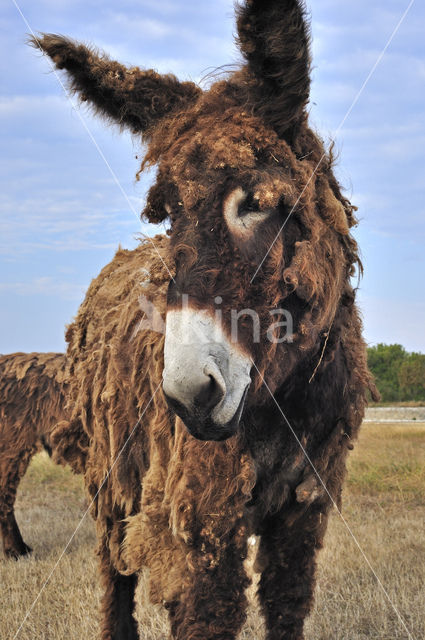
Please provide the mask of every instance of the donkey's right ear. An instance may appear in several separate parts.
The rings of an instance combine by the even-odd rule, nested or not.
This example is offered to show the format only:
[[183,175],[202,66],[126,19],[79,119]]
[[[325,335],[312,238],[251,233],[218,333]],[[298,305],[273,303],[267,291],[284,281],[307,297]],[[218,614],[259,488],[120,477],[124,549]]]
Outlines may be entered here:
[[50,34],[43,34],[39,37],[30,37],[29,44],[48,54],[58,69],[66,69],[68,77],[70,89],[84,101],[90,102],[96,112],[113,122],[128,128],[134,133],[143,133],[149,136],[149,131],[165,116],[172,112],[184,109],[186,105],[195,102],[202,90],[191,82],[180,82],[174,75],[161,75],[152,70],[142,70],[136,67],[128,68],[115,61],[111,61],[107,56],[62,36]]

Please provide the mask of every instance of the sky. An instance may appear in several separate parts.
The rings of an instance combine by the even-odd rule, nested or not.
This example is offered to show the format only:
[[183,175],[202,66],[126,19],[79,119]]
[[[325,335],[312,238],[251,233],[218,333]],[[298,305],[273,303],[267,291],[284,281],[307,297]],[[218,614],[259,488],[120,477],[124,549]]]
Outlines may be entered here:
[[[19,351],[64,351],[64,326],[72,320],[91,280],[112,257],[119,244],[126,248],[136,247],[138,233],[156,234],[164,229],[141,223],[138,218],[152,175],[134,181],[142,149],[139,142],[94,118],[86,108],[71,104],[45,58],[24,43],[29,29],[63,34],[96,45],[121,62],[176,74],[180,79],[200,82],[211,69],[241,60],[234,43],[233,0],[120,0],[15,0],[3,0],[0,11],[0,353]],[[401,343],[410,351],[425,351],[425,37],[425,3],[415,1],[363,90],[364,84],[408,6],[410,0],[308,0],[312,23],[314,68],[310,112],[311,123],[327,142],[335,138],[338,154],[337,175],[353,203],[358,206],[360,223],[354,234],[360,245],[365,269],[358,296],[363,315],[367,343]]]

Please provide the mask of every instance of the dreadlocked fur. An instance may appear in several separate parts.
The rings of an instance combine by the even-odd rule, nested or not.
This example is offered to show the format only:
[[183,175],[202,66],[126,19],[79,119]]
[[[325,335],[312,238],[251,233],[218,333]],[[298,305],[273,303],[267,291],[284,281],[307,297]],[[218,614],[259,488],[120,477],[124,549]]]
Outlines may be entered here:
[[[82,473],[84,464],[84,449],[83,444],[85,437],[83,433],[73,433],[66,419],[65,404],[66,389],[65,376],[65,354],[49,353],[16,353],[10,355],[0,356],[0,524],[5,556],[16,558],[29,553],[31,549],[23,540],[14,515],[14,505],[19,484],[34,454],[44,448],[58,464],[70,464],[76,473]],[[66,430],[66,441],[62,441],[62,432]]]
[[[148,146],[141,168],[157,165],[157,181],[149,192],[143,216],[151,222],[170,221],[170,234],[145,241],[132,251],[120,250],[90,286],[76,318],[68,330],[67,372],[69,425],[80,425],[89,442],[85,466],[85,482],[94,507],[103,591],[101,640],[137,639],[133,597],[138,571],[149,566],[151,602],[164,604],[169,612],[172,635],[176,640],[233,640],[245,620],[247,576],[243,566],[250,534],[261,536],[256,566],[261,575],[258,593],[266,622],[268,640],[302,640],[304,620],[313,602],[316,551],[321,548],[332,501],[339,503],[347,453],[355,439],[363,417],[367,391],[376,393],[368,369],[351,276],[362,267],[350,229],[355,223],[354,208],[342,194],[332,169],[332,155],[306,123],[310,75],[309,33],[304,4],[298,0],[247,0],[237,11],[238,40],[246,64],[204,92],[192,84],[136,68],[129,69],[61,36],[46,35],[35,42],[69,75],[71,88],[105,117],[141,135]],[[212,314],[219,295],[224,331],[229,336],[232,309],[256,309],[261,340],[253,341],[248,319],[241,320],[238,346],[252,358],[251,382],[239,427],[232,437],[219,443],[220,434],[205,441],[192,437],[188,423],[168,408],[161,385],[164,366],[164,317],[180,308],[182,293],[190,298],[193,309]],[[233,232],[224,212],[226,200],[236,192],[255,205],[254,218],[262,220],[251,233],[238,210],[239,235]],[[293,318],[293,332],[289,340],[269,340],[270,313],[283,307]],[[311,469],[310,459],[327,489]]]

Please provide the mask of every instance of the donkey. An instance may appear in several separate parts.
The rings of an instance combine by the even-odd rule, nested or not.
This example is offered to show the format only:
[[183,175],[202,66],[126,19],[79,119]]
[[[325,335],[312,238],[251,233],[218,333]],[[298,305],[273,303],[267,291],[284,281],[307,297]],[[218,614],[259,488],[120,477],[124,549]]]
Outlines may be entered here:
[[[15,518],[14,507],[19,483],[24,475],[34,454],[44,448],[55,462],[62,464],[69,463],[76,473],[81,473],[84,465],[84,451],[79,445],[84,442],[84,434],[78,432],[74,439],[75,445],[70,446],[71,435],[65,412],[65,355],[58,353],[15,353],[0,356],[0,530],[3,541],[3,550],[6,557],[17,559],[30,553],[32,549],[24,541]],[[66,446],[62,447],[62,432],[65,428],[67,435]]]
[[[68,75],[69,86],[100,115],[141,137],[147,146],[141,169],[157,165],[157,180],[149,191],[143,217],[151,223],[169,222],[168,234],[144,241],[133,251],[120,250],[91,284],[77,316],[67,330],[70,424],[80,421],[89,442],[84,474],[97,530],[103,589],[101,635],[103,640],[138,638],[134,609],[134,592],[141,567],[149,566],[150,600],[168,608],[172,637],[178,640],[228,640],[235,639],[245,619],[247,577],[244,566],[249,535],[260,536],[256,570],[261,573],[258,592],[269,640],[302,640],[304,619],[312,607],[317,550],[321,548],[331,505],[339,503],[347,456],[361,424],[369,390],[376,393],[367,366],[365,345],[351,277],[362,266],[350,228],[356,224],[355,209],[343,194],[332,170],[332,154],[308,125],[307,107],[310,87],[310,35],[302,0],[247,0],[236,9],[238,41],[245,64],[204,91],[195,84],[135,67],[129,69],[101,53],[51,33],[32,40]],[[165,317],[165,336],[155,331],[161,324],[146,320]]]

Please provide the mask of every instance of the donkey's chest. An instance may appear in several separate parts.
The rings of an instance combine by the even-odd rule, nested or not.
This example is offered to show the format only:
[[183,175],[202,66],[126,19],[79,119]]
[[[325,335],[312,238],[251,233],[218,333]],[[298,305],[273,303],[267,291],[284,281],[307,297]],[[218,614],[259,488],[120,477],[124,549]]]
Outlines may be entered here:
[[273,459],[269,458],[262,463],[261,459],[256,458],[257,474],[257,481],[252,492],[252,499],[247,503],[245,514],[250,534],[261,534],[261,527],[264,520],[283,509],[291,509],[291,505],[296,504],[296,488],[301,484],[306,466],[306,459],[301,449],[301,456],[299,450],[282,456],[276,455]]

